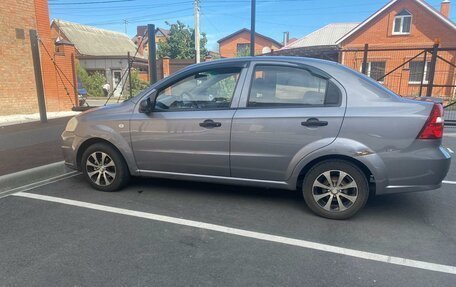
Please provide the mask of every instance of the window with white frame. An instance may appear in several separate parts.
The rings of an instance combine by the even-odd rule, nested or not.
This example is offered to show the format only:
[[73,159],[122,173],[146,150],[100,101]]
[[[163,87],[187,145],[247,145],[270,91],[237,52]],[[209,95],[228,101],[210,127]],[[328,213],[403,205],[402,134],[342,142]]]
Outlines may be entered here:
[[393,35],[405,35],[410,34],[411,29],[412,15],[408,10],[403,9],[395,16],[394,20],[393,31]]
[[250,47],[250,43],[238,43],[237,46],[236,53],[237,51],[237,56],[244,56],[249,55]]
[[385,74],[386,62],[384,61],[374,61],[368,63],[367,71],[367,75],[377,81],[383,82],[384,79],[382,78]]
[[[384,80],[383,77],[385,74],[386,66],[386,62],[384,61],[370,61],[372,62],[367,62],[366,73],[366,75],[372,78],[377,81],[381,82],[381,84]],[[360,71],[362,71],[362,66],[361,64]]]
[[[409,64],[409,83],[414,84],[419,84],[423,79],[423,83],[427,83],[429,78],[428,68],[430,64],[430,62],[423,63],[425,62],[422,61],[411,61]],[[424,74],[423,71],[423,64],[424,66]]]

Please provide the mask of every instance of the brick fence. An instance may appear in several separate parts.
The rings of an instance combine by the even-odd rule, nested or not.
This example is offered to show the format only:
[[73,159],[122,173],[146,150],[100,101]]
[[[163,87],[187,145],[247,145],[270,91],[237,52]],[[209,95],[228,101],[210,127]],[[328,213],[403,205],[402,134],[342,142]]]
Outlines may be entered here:
[[[47,111],[65,111],[71,109],[77,98],[74,88],[74,63],[73,59],[75,52],[74,47],[70,46],[62,47],[60,52],[56,53],[56,47],[54,42],[51,38],[48,5],[48,0],[1,0],[0,5],[0,41],[1,45],[0,54],[2,61],[0,69],[2,79],[0,83],[0,97],[2,101],[0,105],[0,115],[38,113],[38,108],[36,86],[31,49],[30,30],[36,30],[42,43],[40,47],[42,72]],[[53,62],[53,58],[71,82],[67,84],[70,95],[68,96],[57,73]],[[50,53],[51,57],[47,56],[46,49]]]
[[[157,79],[159,80],[164,78],[190,65],[195,64],[195,60],[193,59],[171,59],[168,57],[163,57],[165,58],[158,59],[157,62]],[[207,57],[202,61],[211,61],[212,59],[211,57]]]

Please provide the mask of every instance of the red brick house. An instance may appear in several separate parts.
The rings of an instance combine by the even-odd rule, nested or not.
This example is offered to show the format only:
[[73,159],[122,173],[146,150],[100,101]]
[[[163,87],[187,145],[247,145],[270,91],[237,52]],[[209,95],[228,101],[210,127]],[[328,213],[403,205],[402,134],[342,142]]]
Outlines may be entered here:
[[[131,39],[134,43],[135,45],[139,46],[138,53],[141,55],[147,56],[149,51],[148,42],[148,34],[147,27],[149,26],[140,25],[142,26],[137,26],[137,34]],[[165,29],[158,27],[155,32],[155,39],[156,43],[163,42],[168,40],[170,36],[170,30]]]
[[[439,43],[441,49],[456,48],[456,24],[449,19],[450,7],[450,0],[442,0],[440,12],[423,0],[392,0],[379,10],[341,38],[336,42],[342,50],[340,57],[340,62],[360,72],[363,60],[363,48],[365,44],[369,44],[369,50],[366,69],[367,75],[377,79],[398,67],[418,54],[425,48],[432,48],[435,42]],[[404,96],[413,96],[418,95],[421,83],[426,84],[429,77],[428,68],[431,58],[430,53],[423,53],[381,81],[387,87]],[[454,67],[439,59],[436,66],[435,83],[453,85],[456,78]],[[455,89],[451,87],[434,87],[432,96],[449,97],[454,97]],[[454,64],[456,60],[456,50],[440,51],[439,56]],[[378,49],[398,49],[395,51],[374,51]]]
[[[220,57],[225,58],[234,57],[242,55],[248,55],[250,50],[250,37],[251,33],[249,29],[243,28],[219,40],[218,39]],[[271,50],[278,50],[283,46],[278,42],[273,39],[255,32],[255,54],[262,54],[271,52]]]
[[[47,111],[61,111],[70,110],[77,99],[76,90],[70,85],[74,83],[74,47],[65,43],[54,43],[51,39],[48,0],[1,0],[0,5],[0,56],[2,63],[0,70],[2,77],[0,81],[0,97],[2,101],[0,105],[0,115],[38,113],[38,103],[30,40],[30,30],[36,30],[42,42],[40,46],[42,74]],[[52,57],[68,79],[63,78],[69,93],[68,95],[52,61]],[[47,54],[46,50],[50,53],[51,57]]]

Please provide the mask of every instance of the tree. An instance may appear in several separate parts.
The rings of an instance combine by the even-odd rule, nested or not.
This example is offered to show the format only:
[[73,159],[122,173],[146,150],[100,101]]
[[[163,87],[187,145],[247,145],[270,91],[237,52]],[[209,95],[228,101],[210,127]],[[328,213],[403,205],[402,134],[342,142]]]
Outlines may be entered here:
[[136,69],[132,69],[131,72],[131,80],[132,96],[136,96],[138,94],[143,90],[149,86],[149,83],[140,79],[139,74],[139,73]]
[[103,92],[102,87],[106,82],[106,77],[100,73],[98,71],[92,74],[90,74],[82,67],[77,63],[76,68],[78,81],[82,82],[82,86],[87,90],[87,94],[88,96],[99,97],[104,96]]
[[236,57],[245,57],[250,56],[250,46],[249,48],[250,44],[247,48],[246,46],[245,48],[241,50],[236,53]]
[[[169,37],[167,41],[159,42],[158,45],[158,49],[157,53],[159,58],[168,57],[175,59],[195,59],[195,52],[194,29],[190,27],[179,21],[176,23],[171,24],[168,22],[165,23],[170,27]],[[205,33],[201,33],[200,42],[200,54],[203,59],[208,53],[206,48],[207,40]]]

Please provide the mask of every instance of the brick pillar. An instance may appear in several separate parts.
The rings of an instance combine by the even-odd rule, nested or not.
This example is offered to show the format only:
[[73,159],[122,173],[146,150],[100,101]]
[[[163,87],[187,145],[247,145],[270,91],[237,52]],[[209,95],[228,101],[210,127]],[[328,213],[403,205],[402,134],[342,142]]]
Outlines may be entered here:
[[170,58],[168,57],[164,57],[162,60],[162,64],[163,78],[164,78],[170,75],[170,65],[169,67],[170,62]]
[[54,57],[58,67],[57,78],[57,83],[58,101],[59,105],[58,110],[63,111],[71,110],[73,106],[78,106],[77,97],[76,90],[77,92],[77,85],[75,72],[74,57],[76,51],[74,45],[66,41],[62,41],[57,43],[56,44],[56,52]]
[[54,44],[51,38],[51,34],[49,17],[48,0],[34,0],[35,4],[36,24],[38,36],[41,41],[40,45],[42,74],[43,80],[47,111],[59,111],[59,102],[57,82],[57,75],[51,57],[54,57]]

